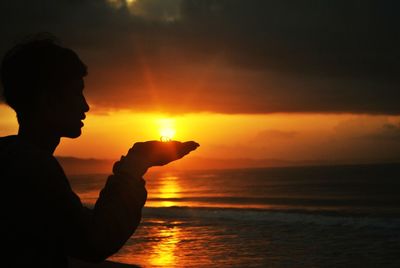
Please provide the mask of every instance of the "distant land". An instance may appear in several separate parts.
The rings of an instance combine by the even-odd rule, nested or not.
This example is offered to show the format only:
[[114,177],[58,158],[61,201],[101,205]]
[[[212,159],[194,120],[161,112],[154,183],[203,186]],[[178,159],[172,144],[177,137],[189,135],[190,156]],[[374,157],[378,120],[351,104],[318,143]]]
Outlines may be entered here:
[[[327,165],[354,164],[363,164],[386,163],[400,162],[399,160],[384,159],[380,161],[362,160],[364,159],[355,160],[327,161],[319,160],[297,161],[292,161],[277,159],[256,159],[246,158],[224,159],[211,158],[193,157],[188,157],[180,160],[163,167],[163,169],[199,170],[202,169],[231,169],[250,168],[273,167],[302,166]],[[86,159],[73,157],[57,156],[57,158],[67,175],[90,174],[110,174],[112,169],[113,163],[117,160],[88,158]]]
[[70,175],[85,174],[98,174],[111,173],[112,167],[115,160],[101,159],[88,158],[88,159],[64,156],[55,156],[63,168],[66,174]]

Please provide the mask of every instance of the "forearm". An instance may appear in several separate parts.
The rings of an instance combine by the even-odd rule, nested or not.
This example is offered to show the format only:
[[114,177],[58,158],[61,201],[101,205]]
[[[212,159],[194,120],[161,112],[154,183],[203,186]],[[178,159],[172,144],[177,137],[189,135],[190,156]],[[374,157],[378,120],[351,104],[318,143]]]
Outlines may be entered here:
[[109,177],[105,186],[101,192],[99,198],[96,203],[94,209],[86,212],[86,224],[83,237],[85,241],[81,241],[81,245],[87,245],[71,256],[96,261],[100,261],[113,254],[120,249],[134,232],[140,223],[142,209],[147,196],[143,179],[139,177],[134,177],[117,173]]

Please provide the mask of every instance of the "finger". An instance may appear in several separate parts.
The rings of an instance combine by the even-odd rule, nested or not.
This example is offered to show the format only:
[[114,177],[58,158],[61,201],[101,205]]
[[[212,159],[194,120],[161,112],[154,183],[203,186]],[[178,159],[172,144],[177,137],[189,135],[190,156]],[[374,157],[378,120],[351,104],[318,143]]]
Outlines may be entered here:
[[188,141],[190,142],[186,142],[182,143],[177,152],[177,153],[180,159],[181,158],[199,147],[199,144],[193,141]]
[[170,162],[181,158],[185,155],[189,153],[195,146],[195,145],[191,143],[187,143],[185,144],[181,142],[177,141],[170,141],[166,142],[158,142],[157,145],[158,156],[156,161],[157,165],[164,165]]
[[152,140],[150,141],[140,142],[136,142],[129,151],[129,153],[135,154],[143,154],[143,152],[145,152],[153,150],[153,148],[157,148],[159,141]]
[[198,148],[200,145],[197,143],[193,141],[190,141],[182,143],[180,147],[181,147],[181,150],[189,152],[194,150]]
[[135,144],[131,147],[133,148],[142,146],[145,142],[138,142],[134,143]]
[[183,142],[184,143],[177,141],[171,141],[167,142],[160,142],[160,147],[161,147],[166,150],[166,151],[179,153],[180,152],[189,152],[196,149],[199,145],[199,144],[193,141]]
[[177,141],[169,141],[165,142],[159,141],[147,141],[146,144],[147,145],[153,149],[158,150],[169,150],[175,148],[181,144],[181,142]]
[[131,153],[133,151],[139,151],[143,146],[144,142],[136,142],[128,151],[128,153]]
[[189,149],[194,150],[200,146],[200,144],[196,142],[192,141],[186,141],[188,142],[184,142],[183,145],[184,146],[188,148]]

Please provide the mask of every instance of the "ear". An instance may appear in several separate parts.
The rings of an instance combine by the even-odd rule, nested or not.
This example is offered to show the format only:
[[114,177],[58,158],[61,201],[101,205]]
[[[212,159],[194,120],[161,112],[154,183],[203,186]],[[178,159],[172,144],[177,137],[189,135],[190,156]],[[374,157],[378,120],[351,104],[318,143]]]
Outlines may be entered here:
[[46,105],[48,101],[46,100],[48,100],[48,96],[47,96],[46,92],[41,91],[39,95],[38,93],[37,99],[37,103],[39,107],[42,107]]
[[41,116],[50,116],[55,109],[54,109],[56,105],[54,101],[53,102],[51,97],[47,92],[43,91],[38,94],[34,107],[35,105],[35,108]]

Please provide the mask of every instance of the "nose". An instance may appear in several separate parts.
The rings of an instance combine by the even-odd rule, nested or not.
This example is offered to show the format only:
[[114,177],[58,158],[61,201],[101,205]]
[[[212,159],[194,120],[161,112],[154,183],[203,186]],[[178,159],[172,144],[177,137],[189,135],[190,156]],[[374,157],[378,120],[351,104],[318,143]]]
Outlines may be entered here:
[[89,111],[90,109],[90,107],[88,103],[87,102],[85,97],[83,97],[83,110],[85,113]]

